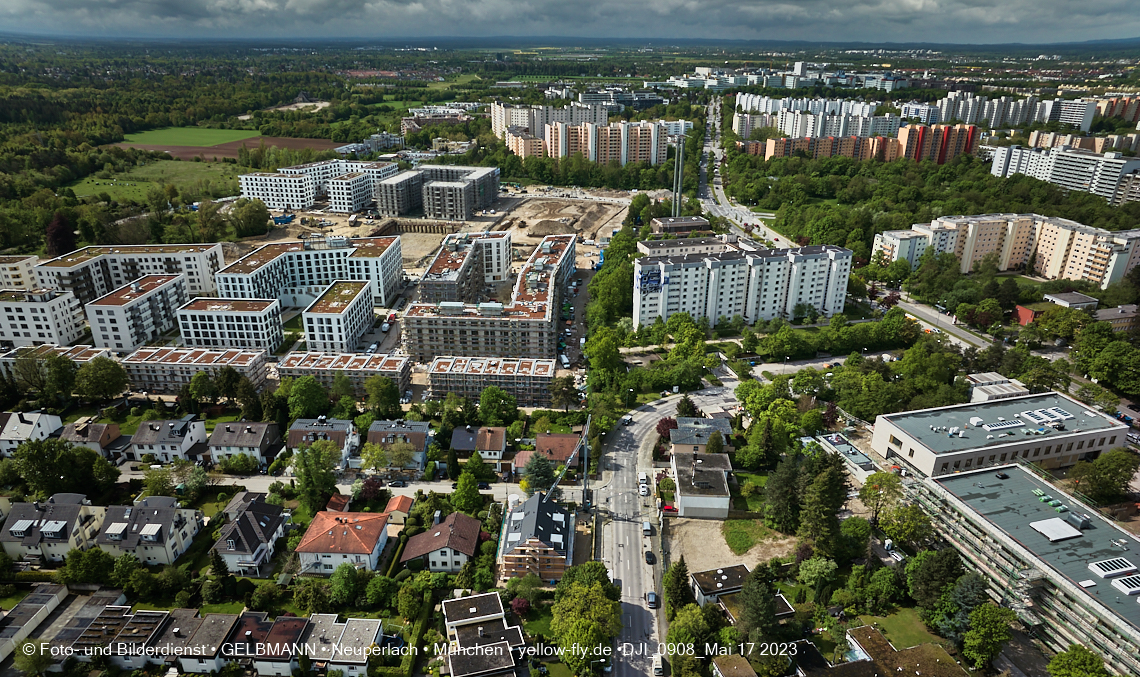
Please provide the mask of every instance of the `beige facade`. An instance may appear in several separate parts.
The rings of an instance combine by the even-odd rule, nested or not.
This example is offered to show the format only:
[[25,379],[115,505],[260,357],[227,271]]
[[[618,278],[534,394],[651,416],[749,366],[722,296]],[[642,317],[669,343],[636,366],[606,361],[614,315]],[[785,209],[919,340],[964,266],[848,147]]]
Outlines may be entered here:
[[7,289],[33,289],[36,285],[36,278],[34,272],[34,267],[39,259],[33,255],[16,255],[14,256],[0,256],[0,288]]
[[549,406],[551,402],[550,386],[556,370],[555,361],[551,359],[518,359],[451,357],[437,357],[428,368],[429,388],[438,397],[452,392],[473,400],[478,399],[483,389],[490,386],[498,387],[515,397],[520,406]]
[[524,128],[512,127],[506,131],[506,145],[511,152],[523,159],[530,157],[545,157],[544,139],[534,135]]

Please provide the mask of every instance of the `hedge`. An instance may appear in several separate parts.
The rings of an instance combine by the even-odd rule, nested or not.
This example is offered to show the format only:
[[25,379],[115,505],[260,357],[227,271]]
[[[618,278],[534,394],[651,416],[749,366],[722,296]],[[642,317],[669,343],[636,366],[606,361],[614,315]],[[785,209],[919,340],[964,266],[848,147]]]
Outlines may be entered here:
[[13,580],[20,582],[56,582],[54,572],[40,571],[30,571],[19,571],[14,574]]
[[420,611],[419,616],[414,625],[408,646],[415,647],[416,651],[410,651],[403,656],[399,667],[379,667],[369,673],[373,677],[412,677],[417,657],[419,645],[422,641],[428,620],[433,607],[432,600],[432,591],[424,593],[424,599]]
[[399,566],[401,556],[406,544],[406,540],[402,538],[394,553],[386,574],[389,578],[393,577],[394,573]]

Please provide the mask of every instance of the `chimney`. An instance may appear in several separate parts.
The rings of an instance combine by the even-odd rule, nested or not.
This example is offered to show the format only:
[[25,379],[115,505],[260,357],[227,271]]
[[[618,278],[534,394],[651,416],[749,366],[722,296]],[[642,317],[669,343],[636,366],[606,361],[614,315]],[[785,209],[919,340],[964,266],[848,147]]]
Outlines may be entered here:
[[484,627],[479,625],[478,629],[478,633],[479,637],[481,637],[485,636]]
[[441,519],[441,512],[442,511],[438,510],[434,512],[433,526],[434,526],[439,524]]

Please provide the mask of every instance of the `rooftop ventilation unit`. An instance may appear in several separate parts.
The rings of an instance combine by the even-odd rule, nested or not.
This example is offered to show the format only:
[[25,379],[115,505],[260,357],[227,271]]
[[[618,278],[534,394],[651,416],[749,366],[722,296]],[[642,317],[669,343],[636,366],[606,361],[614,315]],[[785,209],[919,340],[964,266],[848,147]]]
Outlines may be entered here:
[[1140,594],[1140,575],[1132,575],[1112,580],[1112,586],[1126,595],[1130,596]]
[[1068,522],[1079,529],[1084,530],[1090,528],[1091,524],[1088,516],[1075,512],[1071,512],[1066,518]]
[[1137,573],[1137,567],[1132,564],[1129,560],[1120,557],[1101,561],[1093,562],[1088,564],[1088,569],[1101,578],[1105,579],[1129,575]]

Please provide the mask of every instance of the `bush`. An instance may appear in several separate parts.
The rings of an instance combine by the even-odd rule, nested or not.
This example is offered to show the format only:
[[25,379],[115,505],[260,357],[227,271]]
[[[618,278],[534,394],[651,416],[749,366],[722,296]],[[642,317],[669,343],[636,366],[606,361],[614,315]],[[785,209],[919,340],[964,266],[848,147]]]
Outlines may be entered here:
[[252,474],[258,470],[260,464],[256,458],[247,454],[238,454],[227,458],[223,458],[218,464],[218,468],[222,473],[237,475],[248,475]]
[[408,562],[406,566],[409,571],[416,572],[422,571],[424,568],[424,561],[421,559],[415,559]]
[[15,586],[10,584],[0,584],[0,597],[7,597],[11,596],[15,594],[16,590]]
[[14,576],[14,580],[18,582],[54,582],[54,576],[53,572],[47,571],[17,571]]
[[398,582],[402,582],[410,577],[412,572],[408,569],[404,569],[399,572],[394,576],[394,580]]

